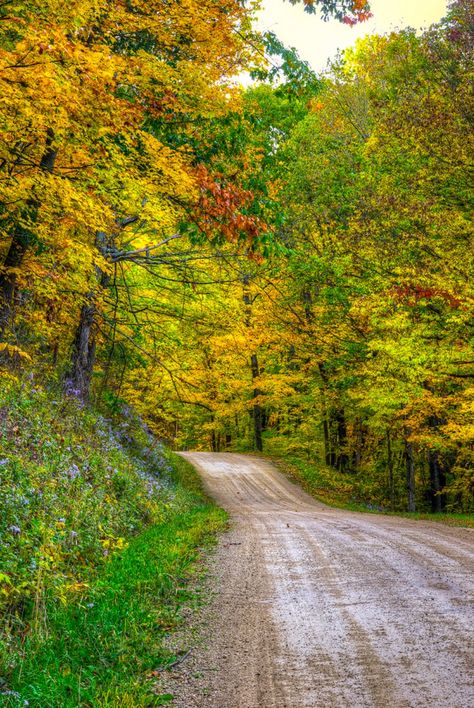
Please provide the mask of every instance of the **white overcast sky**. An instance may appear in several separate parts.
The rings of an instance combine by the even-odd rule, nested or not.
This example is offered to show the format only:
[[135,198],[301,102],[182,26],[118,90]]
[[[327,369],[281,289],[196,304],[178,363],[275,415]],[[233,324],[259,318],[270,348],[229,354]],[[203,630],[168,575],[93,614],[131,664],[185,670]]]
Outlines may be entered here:
[[309,62],[313,69],[318,70],[325,68],[328,59],[334,58],[338,50],[351,46],[360,37],[370,34],[382,34],[397,28],[410,26],[418,29],[439,21],[446,14],[447,4],[446,0],[371,0],[371,6],[374,18],[354,27],[343,25],[335,20],[324,22],[316,15],[310,15],[304,12],[302,3],[294,6],[283,0],[264,0],[258,23],[259,29],[272,31],[288,46],[295,47],[302,58]]

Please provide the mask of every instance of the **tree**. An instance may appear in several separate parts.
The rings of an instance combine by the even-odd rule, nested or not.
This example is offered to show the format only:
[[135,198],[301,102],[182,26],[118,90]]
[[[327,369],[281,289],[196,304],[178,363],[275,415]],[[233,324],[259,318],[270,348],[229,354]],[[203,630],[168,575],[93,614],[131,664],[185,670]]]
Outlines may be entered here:
[[[466,89],[468,58],[447,41],[448,24],[416,37],[412,32],[366,40],[334,68],[334,72],[303,105],[296,103],[298,120],[289,118],[291,98],[282,90],[263,87],[250,91],[247,98],[255,116],[251,140],[263,147],[262,165],[282,207],[274,229],[282,250],[274,249],[263,268],[257,268],[250,281],[253,291],[246,296],[260,329],[258,340],[248,333],[246,338],[258,361],[258,393],[252,400],[265,409],[266,429],[263,443],[279,451],[291,449],[320,459],[358,480],[371,500],[396,507],[444,509],[445,504],[471,504],[472,486],[466,465],[470,456],[466,418],[471,360],[469,339],[470,291],[467,275],[468,194],[464,190],[468,166],[464,147],[470,139]],[[213,411],[213,424],[252,399],[252,391],[237,381],[246,357],[232,344],[233,356],[218,348],[206,360],[212,383],[207,404]],[[234,313],[227,338],[235,338],[242,321]],[[249,431],[233,431],[242,444]],[[452,131],[452,140],[437,131]],[[236,288],[227,297],[241,298]],[[259,119],[258,105],[267,107]]]
[[370,8],[370,4],[365,0],[289,0],[292,6],[303,2],[305,11],[312,14],[321,12],[323,18],[326,20],[333,16],[346,24],[353,25],[366,20],[371,17]]
[[[238,99],[236,91],[224,81],[248,61],[253,51],[244,41],[251,14],[237,2],[189,4],[165,9],[157,2],[141,6],[123,2],[102,6],[86,1],[66,7],[54,1],[10,4],[2,9],[1,76],[4,108],[0,147],[3,261],[0,277],[0,313],[4,340],[15,341],[24,326],[35,332],[37,342],[51,341],[57,357],[57,341],[66,350],[68,343],[62,332],[73,327],[79,309],[85,318],[75,339],[89,349],[82,336],[96,325],[86,323],[91,302],[97,292],[96,272],[110,273],[110,253],[152,246],[176,231],[185,214],[206,234],[210,220],[215,233],[217,221],[236,238],[254,238],[257,224],[243,213],[239,221],[224,202],[230,193],[236,210],[249,198],[237,185],[222,192],[221,179],[197,162],[193,145],[194,123],[226,113]],[[127,243],[129,231],[119,226],[132,217],[144,225],[133,242]],[[215,214],[202,215],[203,194],[212,193]]]

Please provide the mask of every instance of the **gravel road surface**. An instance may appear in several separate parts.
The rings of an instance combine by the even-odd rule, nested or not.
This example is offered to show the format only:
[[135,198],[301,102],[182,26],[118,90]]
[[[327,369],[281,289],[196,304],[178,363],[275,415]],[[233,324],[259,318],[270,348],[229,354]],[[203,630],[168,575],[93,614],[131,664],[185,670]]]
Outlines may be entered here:
[[279,473],[270,463],[254,457],[228,453],[182,453],[201,473],[210,494],[232,514],[232,530],[224,536],[214,560],[216,594],[206,616],[205,640],[170,680],[177,708],[333,708],[382,707],[471,708],[474,704],[473,666],[474,531],[396,517],[355,513],[329,508],[311,498]]

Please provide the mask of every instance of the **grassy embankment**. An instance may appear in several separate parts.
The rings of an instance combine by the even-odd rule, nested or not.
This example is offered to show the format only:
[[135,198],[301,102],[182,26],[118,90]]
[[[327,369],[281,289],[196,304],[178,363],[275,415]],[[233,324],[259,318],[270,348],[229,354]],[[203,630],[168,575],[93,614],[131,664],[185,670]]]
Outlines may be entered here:
[[73,399],[53,398],[40,387],[5,379],[1,385],[0,410],[0,704],[11,708],[24,705],[53,708],[80,706],[140,707],[166,704],[171,697],[158,695],[154,686],[158,674],[177,658],[165,648],[165,638],[181,622],[182,610],[200,603],[198,578],[203,572],[202,551],[226,525],[226,514],[205,497],[194,469],[180,458],[165,451],[128,410],[115,424],[90,410],[84,409]]
[[363,481],[350,475],[341,473],[312,461],[307,461],[294,457],[279,457],[269,456],[281,472],[297,483],[307,492],[322,502],[334,507],[358,512],[391,514],[408,518],[437,521],[448,525],[474,528],[474,514],[460,513],[448,513],[444,514],[423,512],[410,513],[401,511],[392,512],[375,499],[370,488],[365,488]]

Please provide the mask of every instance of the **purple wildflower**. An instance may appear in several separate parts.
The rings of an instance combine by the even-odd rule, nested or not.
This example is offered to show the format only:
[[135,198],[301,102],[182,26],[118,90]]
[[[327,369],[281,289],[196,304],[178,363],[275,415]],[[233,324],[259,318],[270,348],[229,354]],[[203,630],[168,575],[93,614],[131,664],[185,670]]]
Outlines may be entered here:
[[67,380],[64,387],[64,391],[66,395],[71,396],[76,398],[80,398],[81,397],[81,393],[80,389],[76,388],[71,380]]
[[70,480],[73,480],[80,476],[80,470],[78,466],[74,463],[73,463],[68,469],[66,473]]

